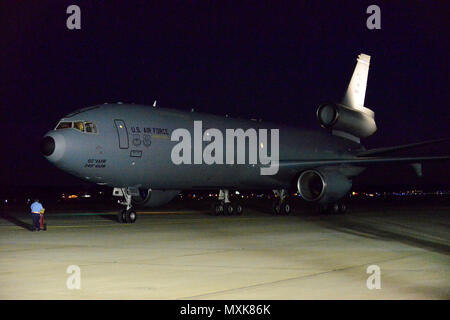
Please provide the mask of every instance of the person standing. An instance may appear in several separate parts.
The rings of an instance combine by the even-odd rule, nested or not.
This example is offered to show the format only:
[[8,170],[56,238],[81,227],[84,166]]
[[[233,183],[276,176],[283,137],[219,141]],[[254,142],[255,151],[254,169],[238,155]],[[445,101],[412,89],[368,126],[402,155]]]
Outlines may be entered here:
[[42,204],[39,201],[39,199],[35,199],[33,203],[31,205],[31,210],[33,221],[33,226],[32,231],[40,231],[40,223],[41,211],[45,209],[43,208]]

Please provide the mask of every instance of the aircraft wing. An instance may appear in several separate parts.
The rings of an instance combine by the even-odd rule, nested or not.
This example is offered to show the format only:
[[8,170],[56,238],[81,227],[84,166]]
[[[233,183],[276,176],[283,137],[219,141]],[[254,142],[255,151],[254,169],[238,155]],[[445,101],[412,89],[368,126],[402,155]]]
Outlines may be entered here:
[[388,153],[397,151],[410,149],[424,146],[429,145],[437,144],[440,143],[450,141],[450,138],[442,138],[440,139],[430,140],[421,142],[389,147],[376,148],[362,151],[357,155],[358,157],[363,156],[374,156]]
[[425,157],[359,157],[346,159],[308,160],[283,160],[279,161],[280,168],[299,168],[325,166],[348,165],[358,166],[365,167],[376,165],[380,165],[390,163],[419,163],[427,161],[435,161],[450,160],[450,156],[429,156]]

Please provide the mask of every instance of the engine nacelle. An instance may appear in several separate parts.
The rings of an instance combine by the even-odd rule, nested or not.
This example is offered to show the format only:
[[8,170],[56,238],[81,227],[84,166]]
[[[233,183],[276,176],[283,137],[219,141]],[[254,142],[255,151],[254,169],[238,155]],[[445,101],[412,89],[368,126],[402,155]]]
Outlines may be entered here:
[[297,188],[300,195],[307,201],[323,203],[329,203],[337,201],[345,196],[350,189],[351,189],[352,183],[347,177],[335,170],[314,170],[316,169],[304,171],[299,177],[297,183]]
[[139,189],[140,196],[132,196],[132,204],[134,205],[146,207],[156,207],[161,206],[169,202],[177,196],[181,192],[178,190],[170,190],[166,191],[158,190],[151,190]]
[[317,110],[317,118],[321,126],[325,128],[345,132],[359,138],[364,138],[373,134],[377,129],[373,111],[365,107],[353,108],[348,107],[341,104],[330,103],[326,103],[319,106]]

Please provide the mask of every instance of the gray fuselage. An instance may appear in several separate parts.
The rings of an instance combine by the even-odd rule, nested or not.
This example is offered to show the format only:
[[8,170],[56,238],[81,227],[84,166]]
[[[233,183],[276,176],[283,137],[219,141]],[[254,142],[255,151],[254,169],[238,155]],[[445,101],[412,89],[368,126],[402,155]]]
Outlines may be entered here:
[[[259,163],[233,164],[174,164],[171,157],[172,150],[179,141],[171,141],[171,135],[174,130],[181,128],[187,129],[194,138],[194,121],[202,121],[203,131],[208,128],[216,128],[225,134],[225,130],[241,128],[245,130],[252,128],[259,132],[260,129],[279,129],[279,162],[293,160],[354,159],[356,151],[362,149],[361,145],[350,140],[335,136],[323,130],[313,132],[271,123],[239,119],[194,112],[185,112],[177,110],[130,104],[105,104],[79,110],[66,116],[60,122],[74,122],[81,121],[95,123],[97,133],[88,133],[72,128],[50,130],[45,136],[54,138],[54,151],[45,157],[59,168],[84,180],[113,187],[124,187],[133,186],[145,189],[166,190],[211,189],[225,188],[234,189],[274,189],[287,188],[299,174],[298,170],[280,168],[275,175],[261,175],[260,168],[265,166]],[[270,134],[268,134],[268,147],[270,152]],[[203,141],[203,148],[210,142]]]

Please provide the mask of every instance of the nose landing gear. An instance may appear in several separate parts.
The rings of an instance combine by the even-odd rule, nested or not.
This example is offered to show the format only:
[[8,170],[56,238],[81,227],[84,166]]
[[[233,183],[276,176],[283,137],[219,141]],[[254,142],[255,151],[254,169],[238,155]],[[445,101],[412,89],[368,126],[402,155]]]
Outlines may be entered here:
[[[121,204],[127,207],[126,208],[126,209],[121,210],[117,215],[117,219],[119,223],[135,223],[136,219],[137,219],[137,215],[136,211],[132,208],[132,198],[130,194],[127,189],[128,188],[114,188],[113,195],[122,195],[125,199],[125,201],[119,202]],[[119,193],[117,189],[121,191]]]

